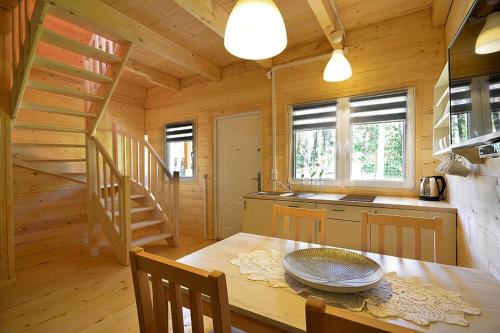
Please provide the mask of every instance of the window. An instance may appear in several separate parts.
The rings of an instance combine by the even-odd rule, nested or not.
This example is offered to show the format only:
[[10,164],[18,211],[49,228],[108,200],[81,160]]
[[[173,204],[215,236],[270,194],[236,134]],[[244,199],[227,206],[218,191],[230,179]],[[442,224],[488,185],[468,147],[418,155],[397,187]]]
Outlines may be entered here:
[[335,179],[336,159],[336,102],[326,103],[293,107],[292,114],[293,154],[294,158],[293,173],[295,179]]
[[491,132],[500,132],[500,75],[493,75],[488,78],[489,101],[491,116],[492,123],[492,127]]
[[195,151],[194,150],[194,122],[186,122],[184,123],[168,125],[165,127],[166,139],[166,165],[171,172],[178,171],[180,177],[187,178],[194,178]]
[[471,134],[471,114],[472,108],[471,89],[472,85],[470,80],[469,80],[456,83],[455,81],[450,88],[451,105],[450,109],[451,121],[451,142],[456,143],[467,140]]
[[413,89],[347,98],[341,98],[336,101],[296,106],[292,106],[292,145],[291,182],[299,182],[304,180],[329,181],[342,186],[401,187],[409,188],[413,186],[414,124],[413,113]]
[[370,181],[374,180],[403,182],[405,170],[405,134],[407,110],[407,91],[388,94],[354,98],[350,99],[350,130],[351,136],[350,181]]

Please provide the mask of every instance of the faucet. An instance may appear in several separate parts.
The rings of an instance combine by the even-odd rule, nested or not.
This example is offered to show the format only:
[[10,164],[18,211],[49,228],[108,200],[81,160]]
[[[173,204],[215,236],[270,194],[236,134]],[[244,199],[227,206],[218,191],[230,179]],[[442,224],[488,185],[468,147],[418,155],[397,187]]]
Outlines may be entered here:
[[292,188],[291,184],[288,184],[288,186],[284,185],[284,184],[277,180],[276,179],[276,183],[280,185],[282,187],[288,192],[292,192]]

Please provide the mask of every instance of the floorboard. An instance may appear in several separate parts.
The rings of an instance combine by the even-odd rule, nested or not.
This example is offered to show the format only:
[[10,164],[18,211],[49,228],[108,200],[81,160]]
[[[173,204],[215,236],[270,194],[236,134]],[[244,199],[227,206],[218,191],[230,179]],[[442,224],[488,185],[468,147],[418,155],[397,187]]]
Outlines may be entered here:
[[[101,255],[94,257],[89,256],[87,249],[86,225],[81,218],[59,227],[17,235],[16,240],[16,284],[0,287],[0,333],[28,332],[138,332],[138,327],[132,281],[129,267],[120,266],[105,241],[101,241]],[[188,236],[181,236],[179,248],[168,247],[162,242],[144,247],[147,251],[170,258],[176,259],[209,245],[214,242]]]

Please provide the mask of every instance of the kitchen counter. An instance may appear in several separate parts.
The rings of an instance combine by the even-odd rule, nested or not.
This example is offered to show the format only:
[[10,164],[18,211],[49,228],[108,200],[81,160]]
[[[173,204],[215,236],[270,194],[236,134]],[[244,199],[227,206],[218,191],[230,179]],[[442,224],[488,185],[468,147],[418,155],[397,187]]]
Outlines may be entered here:
[[378,196],[377,196],[373,202],[367,202],[349,201],[339,200],[347,194],[325,193],[315,193],[308,197],[283,197],[276,195],[265,195],[253,193],[249,193],[242,196],[246,199],[260,199],[265,200],[288,201],[330,204],[338,204],[350,206],[360,206],[384,208],[389,208],[406,209],[432,211],[449,212],[456,213],[457,209],[445,201],[423,201],[413,197]]

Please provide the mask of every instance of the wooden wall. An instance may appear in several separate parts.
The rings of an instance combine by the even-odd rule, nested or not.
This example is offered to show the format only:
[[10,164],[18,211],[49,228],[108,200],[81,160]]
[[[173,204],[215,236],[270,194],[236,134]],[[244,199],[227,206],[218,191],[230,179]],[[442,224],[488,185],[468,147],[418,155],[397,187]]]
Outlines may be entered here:
[[[288,107],[293,104],[406,87],[416,87],[416,144],[413,148],[416,153],[415,181],[421,176],[434,173],[435,162],[432,157],[432,129],[433,87],[445,63],[444,29],[432,27],[430,10],[425,10],[347,32],[348,56],[353,69],[353,77],[342,83],[333,84],[322,81],[322,73],[327,60],[278,71],[277,77],[277,146],[278,174],[281,181],[286,183],[288,167],[288,130],[287,117]],[[202,175],[208,174],[208,213],[207,230],[210,237],[213,233],[212,183],[213,179],[212,160],[213,118],[233,113],[259,111],[263,112],[262,165],[264,187],[269,189],[272,164],[271,115],[271,83],[266,78],[264,70],[251,66],[240,73],[241,68],[228,68],[223,81],[205,83],[187,87],[178,92],[158,93],[153,89],[146,103],[146,131],[157,151],[163,154],[163,124],[195,118],[197,125],[197,150],[198,176],[195,182],[181,184],[180,212],[181,230],[185,233],[202,235],[204,221],[203,202],[204,186]],[[277,58],[277,62],[286,62],[294,58],[330,52],[328,44],[323,40],[292,50]],[[418,194],[416,188],[412,190],[388,190],[383,193],[410,196]],[[355,191],[351,189],[329,188],[328,191]]]
[[[500,159],[485,159],[485,164],[475,166],[473,174],[465,178],[454,176],[448,176],[449,196],[449,202],[458,209],[457,243],[458,259],[458,264],[462,266],[482,268],[488,269],[500,281]],[[472,2],[471,0],[455,0],[452,5],[446,26],[446,32],[447,44],[449,44],[465,16]]]
[[10,96],[9,86],[10,80],[10,66],[8,52],[8,47],[10,44],[10,40],[9,36],[11,12],[0,8],[0,49],[0,281],[10,280],[14,278],[14,259],[13,236],[12,203],[12,179],[11,156],[11,137]]

